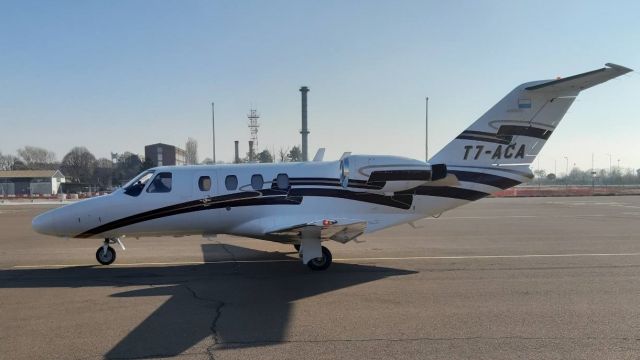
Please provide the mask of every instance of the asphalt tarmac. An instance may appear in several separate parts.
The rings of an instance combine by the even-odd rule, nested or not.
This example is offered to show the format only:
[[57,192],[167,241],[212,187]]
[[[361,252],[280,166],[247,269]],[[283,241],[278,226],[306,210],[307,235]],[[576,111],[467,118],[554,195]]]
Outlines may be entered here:
[[312,272],[302,265],[290,246],[228,236],[206,239],[200,237],[125,239],[126,251],[118,249],[116,264],[108,267],[96,266],[95,251],[101,242],[88,239],[60,239],[37,235],[29,227],[32,217],[52,205],[0,205],[0,359],[98,359],[103,358],[262,359],[640,359],[640,197],[606,197],[486,199],[417,223],[418,229],[405,225],[362,237],[358,243],[329,243],[335,262],[327,272]]

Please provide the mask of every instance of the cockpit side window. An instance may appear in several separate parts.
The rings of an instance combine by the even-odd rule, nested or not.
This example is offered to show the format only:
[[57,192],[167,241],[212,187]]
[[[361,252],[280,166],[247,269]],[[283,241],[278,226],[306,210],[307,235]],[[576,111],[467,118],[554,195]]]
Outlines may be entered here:
[[171,191],[172,183],[172,174],[168,172],[162,172],[157,174],[147,189],[147,193],[167,193]]
[[136,197],[141,193],[146,183],[150,180],[154,173],[152,169],[141,174],[132,180],[124,186],[124,193],[128,195]]

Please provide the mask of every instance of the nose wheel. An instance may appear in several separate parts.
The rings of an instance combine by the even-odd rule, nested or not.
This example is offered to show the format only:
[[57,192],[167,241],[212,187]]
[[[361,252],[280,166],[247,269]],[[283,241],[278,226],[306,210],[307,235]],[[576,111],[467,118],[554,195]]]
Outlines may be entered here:
[[96,254],[96,258],[99,263],[103,265],[110,265],[115,261],[116,257],[116,253],[114,249],[108,245],[113,244],[119,244],[123,251],[125,248],[123,242],[118,238],[106,238],[104,241],[102,246],[97,249]]
[[116,254],[115,250],[111,247],[107,245],[105,245],[98,248],[96,254],[96,258],[99,263],[103,265],[108,265],[112,264],[115,260],[116,258]]

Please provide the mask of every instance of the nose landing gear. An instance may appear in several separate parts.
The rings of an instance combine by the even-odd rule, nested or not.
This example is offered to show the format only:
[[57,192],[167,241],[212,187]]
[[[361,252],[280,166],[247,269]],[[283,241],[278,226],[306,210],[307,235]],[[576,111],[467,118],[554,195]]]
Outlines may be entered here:
[[116,258],[116,254],[115,250],[111,247],[107,245],[98,248],[96,254],[96,258],[99,263],[103,265],[108,265],[112,264],[115,260]]
[[108,245],[118,243],[124,251],[126,249],[119,238],[106,238],[104,241],[102,246],[97,249],[96,254],[96,258],[99,263],[103,265],[110,265],[115,261],[116,257],[116,253],[114,249]]

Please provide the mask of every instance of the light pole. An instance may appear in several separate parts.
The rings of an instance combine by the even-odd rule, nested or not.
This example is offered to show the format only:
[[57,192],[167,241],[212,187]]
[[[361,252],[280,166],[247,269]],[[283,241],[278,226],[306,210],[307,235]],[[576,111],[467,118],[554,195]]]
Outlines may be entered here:
[[216,162],[215,141],[215,123],[214,106],[214,102],[211,103],[212,109],[212,153],[213,163],[215,166]]
[[429,158],[428,153],[428,104],[429,98],[425,96],[425,162],[428,162]]
[[568,168],[569,161],[568,156],[564,156],[564,157],[566,161],[566,165],[565,180],[565,186],[568,190],[568,179],[569,175]]
[[608,153],[606,154],[609,158],[609,176],[611,176],[612,166],[612,154]]

